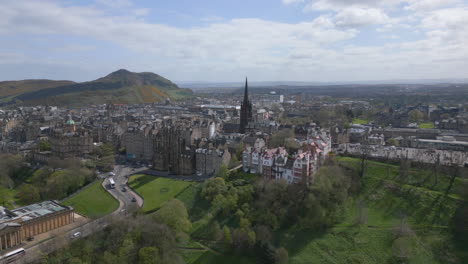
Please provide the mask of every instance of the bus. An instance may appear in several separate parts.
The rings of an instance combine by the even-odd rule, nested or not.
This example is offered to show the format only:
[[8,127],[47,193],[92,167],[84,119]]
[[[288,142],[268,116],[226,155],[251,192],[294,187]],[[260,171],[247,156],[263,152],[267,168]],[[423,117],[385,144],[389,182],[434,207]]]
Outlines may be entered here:
[[109,178],[110,188],[113,189],[115,188],[115,180],[114,182],[113,178]]
[[0,264],[6,264],[13,263],[17,260],[24,256],[26,253],[24,249],[25,248],[19,248],[4,255],[0,257]]

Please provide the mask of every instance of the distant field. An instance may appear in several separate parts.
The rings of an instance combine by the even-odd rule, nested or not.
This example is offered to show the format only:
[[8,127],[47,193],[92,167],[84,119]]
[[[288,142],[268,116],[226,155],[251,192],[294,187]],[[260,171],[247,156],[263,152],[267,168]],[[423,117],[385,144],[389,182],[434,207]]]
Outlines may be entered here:
[[427,129],[431,129],[435,127],[434,124],[435,123],[429,122],[424,122],[426,123],[422,123],[417,126],[420,128]]
[[96,181],[85,189],[76,195],[64,201],[63,204],[73,206],[76,212],[91,218],[98,218],[102,216],[110,213],[116,210],[119,206],[119,202],[110,195],[101,185],[101,181]]
[[165,178],[158,178],[154,176],[146,175],[133,175],[129,181],[128,185],[134,190],[141,196],[143,197],[144,201],[142,210],[145,212],[149,212],[153,211],[157,209],[165,202],[176,196],[186,188],[192,184],[184,181],[173,180]]
[[370,121],[369,120],[357,118],[354,118],[352,121],[353,124],[366,124]]

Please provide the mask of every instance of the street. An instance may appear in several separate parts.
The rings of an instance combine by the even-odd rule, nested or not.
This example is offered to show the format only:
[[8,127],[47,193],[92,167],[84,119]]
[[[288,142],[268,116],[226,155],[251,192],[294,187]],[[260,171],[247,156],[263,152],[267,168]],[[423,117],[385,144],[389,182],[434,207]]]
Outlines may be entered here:
[[[111,189],[109,185],[109,177],[105,178],[102,184],[103,188],[109,192],[113,197],[119,201],[119,206],[117,210],[108,215],[92,221],[73,229],[57,235],[49,239],[41,241],[30,247],[25,247],[26,255],[17,261],[16,263],[29,263],[38,260],[41,256],[49,254],[61,247],[67,244],[73,240],[72,235],[77,232],[81,233],[80,237],[74,239],[80,239],[101,230],[107,226],[112,216],[120,214],[126,216],[130,208],[135,205],[142,208],[143,203],[143,199],[131,189],[127,186],[128,176],[146,170],[146,168],[132,169],[132,168],[120,165],[116,165],[114,169],[115,176],[113,176],[115,183],[115,188]],[[126,192],[122,191],[123,187],[126,187]],[[136,202],[132,202],[132,198],[136,198]]]

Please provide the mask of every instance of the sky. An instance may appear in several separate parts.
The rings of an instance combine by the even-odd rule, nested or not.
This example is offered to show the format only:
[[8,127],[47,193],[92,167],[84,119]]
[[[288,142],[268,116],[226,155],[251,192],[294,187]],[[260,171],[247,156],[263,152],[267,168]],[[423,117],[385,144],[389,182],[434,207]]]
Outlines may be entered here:
[[121,68],[137,72],[154,72],[176,82],[240,82],[247,75],[251,81],[305,81],[318,82],[468,78],[468,0],[229,0],[13,0],[0,0],[0,80],[47,79],[86,81],[96,79]]

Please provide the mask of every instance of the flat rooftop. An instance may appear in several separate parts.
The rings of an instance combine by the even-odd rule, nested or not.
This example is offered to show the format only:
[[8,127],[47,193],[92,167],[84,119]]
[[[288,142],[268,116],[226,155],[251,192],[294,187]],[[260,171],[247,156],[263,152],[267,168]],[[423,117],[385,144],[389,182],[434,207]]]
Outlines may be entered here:
[[27,221],[36,218],[51,214],[57,212],[70,209],[69,207],[63,206],[53,201],[45,201],[29,205],[12,210],[7,210],[3,209],[3,214],[0,209],[0,223],[7,222],[15,219],[19,219],[19,218],[23,221]]

